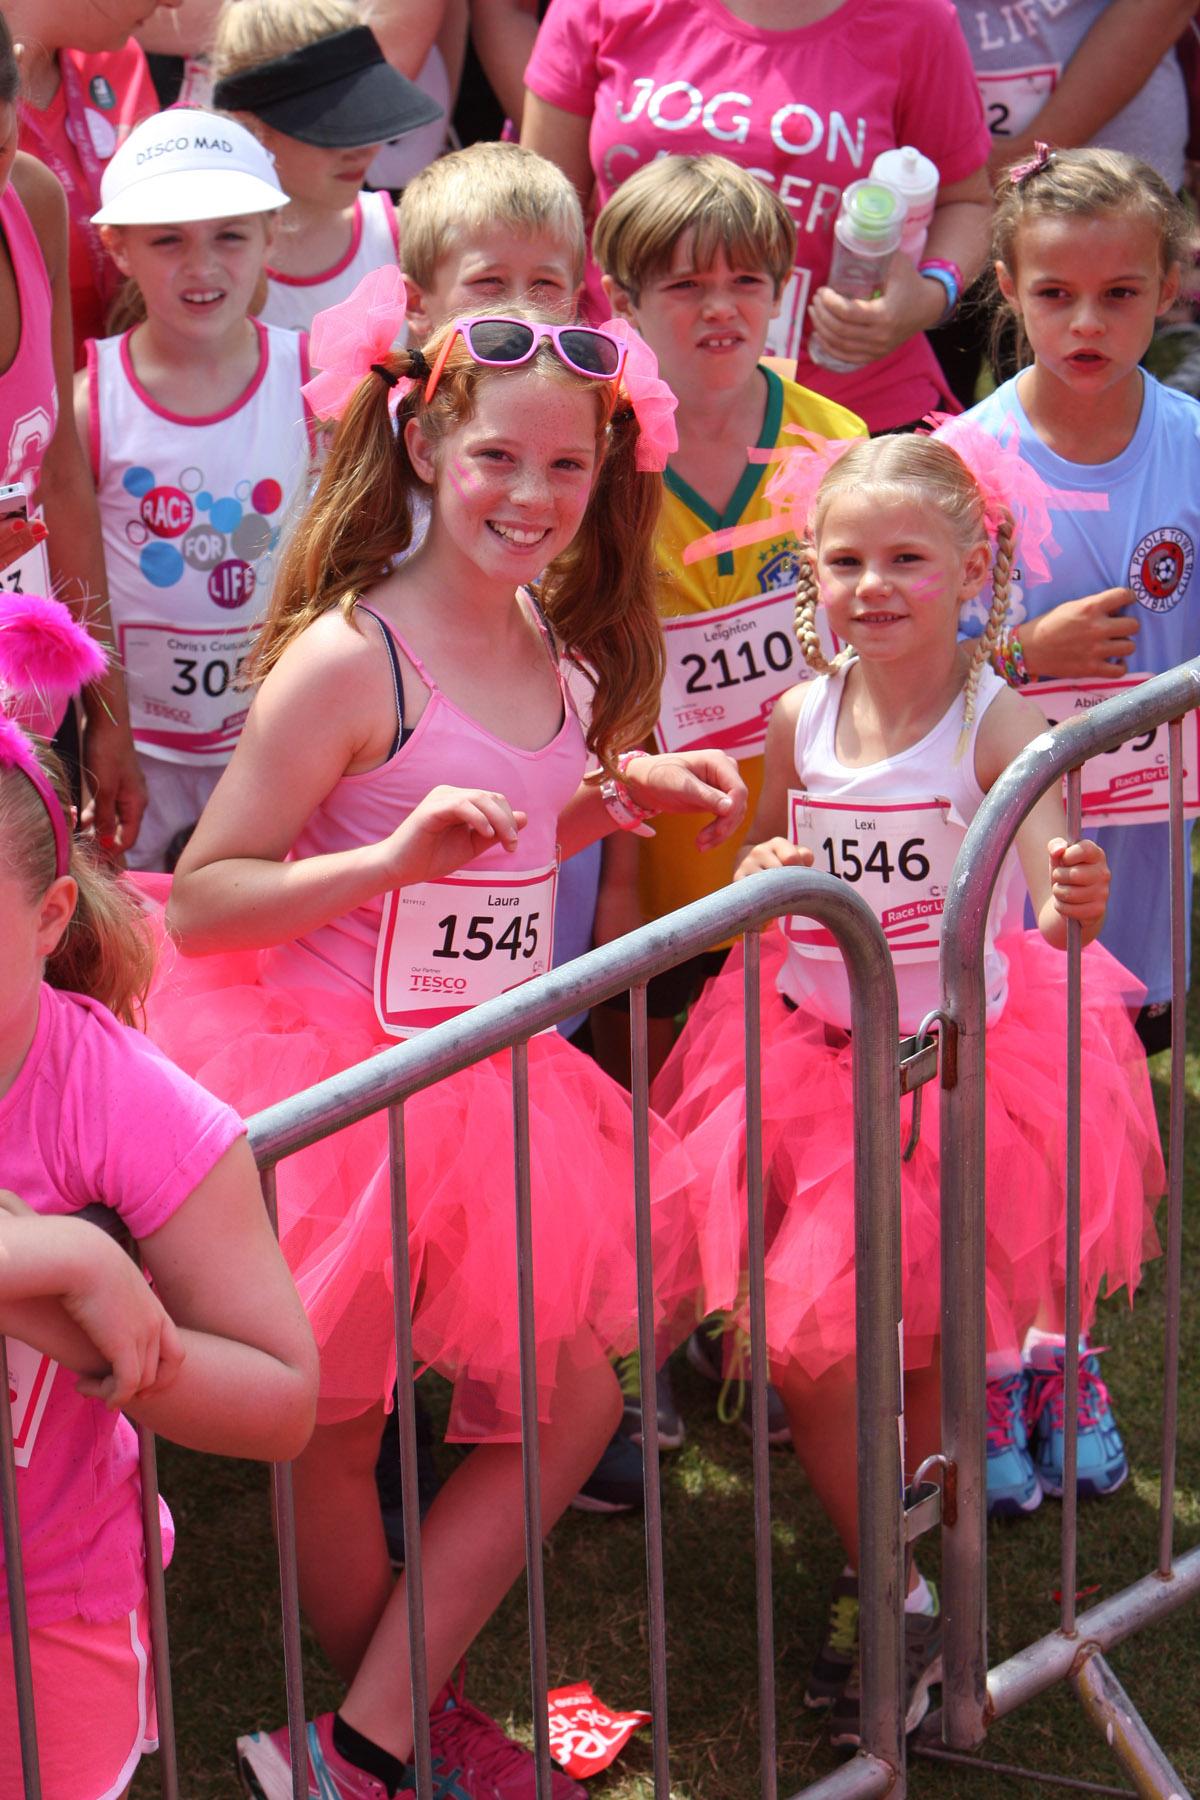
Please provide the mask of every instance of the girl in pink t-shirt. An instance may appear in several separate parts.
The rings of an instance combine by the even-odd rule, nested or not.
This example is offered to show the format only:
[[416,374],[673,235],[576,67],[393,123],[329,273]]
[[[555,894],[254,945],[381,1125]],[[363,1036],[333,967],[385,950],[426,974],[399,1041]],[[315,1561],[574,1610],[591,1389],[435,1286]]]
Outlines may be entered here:
[[[945,384],[924,333],[947,311],[954,278],[960,293],[984,263],[990,205],[986,166],[990,145],[969,56],[948,0],[708,0],[554,0],[528,64],[521,141],[558,163],[597,210],[636,169],[662,155],[718,152],[738,162],[775,191],[790,211],[799,235],[796,262],[768,341],[768,351],[796,365],[795,380],[849,408],[877,432],[916,422],[938,401]],[[844,187],[868,175],[877,153],[904,144],[917,146],[940,172],[939,199],[919,268],[897,252],[882,297],[851,301],[827,288],[835,220]],[[810,362],[807,346],[814,328],[826,350],[854,369],[837,375]],[[594,273],[592,301],[603,307]]]
[[[196,1450],[286,1460],[300,1452],[311,1430],[317,1376],[313,1340],[265,1215],[242,1121],[169,1063],[130,1023],[151,974],[151,952],[133,900],[68,827],[60,771],[9,718],[0,717],[0,1135],[5,1147],[0,1213],[0,1329],[6,1336],[42,1792],[46,1800],[116,1800],[155,1735],[136,1434],[122,1412]],[[7,1571],[0,1555],[0,1800],[19,1800],[24,1787],[9,1636]],[[78,1214],[92,1203],[109,1207],[138,1241],[154,1292],[115,1243]]]

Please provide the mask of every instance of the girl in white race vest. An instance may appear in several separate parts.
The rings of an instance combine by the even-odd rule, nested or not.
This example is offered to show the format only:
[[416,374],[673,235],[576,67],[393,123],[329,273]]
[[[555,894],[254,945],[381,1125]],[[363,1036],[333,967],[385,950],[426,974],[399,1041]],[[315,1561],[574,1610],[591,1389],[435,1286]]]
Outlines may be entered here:
[[[1045,567],[1047,504],[1072,504],[1075,494],[1051,490],[979,431],[952,419],[937,436],[811,443],[787,453],[775,486],[802,541],[796,631],[815,680],[796,685],[778,701],[768,724],[762,794],[735,879],[773,866],[813,866],[850,884],[879,917],[895,964],[901,1033],[914,1034],[938,1004],[942,902],[969,823],[1003,769],[1046,725],[1038,706],[1007,689],[987,660],[1005,620],[1013,561]],[[1062,1319],[1066,948],[1068,920],[1079,921],[1084,939],[1082,1308],[1089,1326],[1101,1287],[1136,1289],[1144,1256],[1155,1247],[1147,1199],[1162,1192],[1162,1166],[1146,1068],[1126,1006],[1139,984],[1097,943],[1110,889],[1105,855],[1094,841],[1067,842],[1063,801],[1053,790],[1039,798],[1015,838],[1038,929],[997,938],[997,906],[987,926],[987,1300],[989,1489],[994,1455],[1007,1467],[1007,1511],[1029,1511],[1055,1487],[1051,1472],[1062,1407],[1044,1407],[1030,1454],[1021,1407],[1020,1349],[1027,1327]],[[767,1347],[798,1455],[847,1552],[828,1639],[809,1679],[808,1704],[832,1706],[834,1743],[858,1742],[857,1671],[836,1621],[857,1598],[855,1256],[849,988],[841,955],[825,930],[798,916],[764,939],[762,1145],[769,1238],[766,1256]],[[740,956],[703,993],[653,1090],[654,1103],[684,1140],[704,1182],[706,1213],[698,1232],[707,1310],[743,1304],[745,1123]],[[916,1147],[902,1169],[904,1394],[909,1471],[937,1444],[940,1326],[938,1093],[928,1085]],[[1097,1495],[1119,1484],[1128,1466],[1091,1356],[1080,1370],[1079,1489]],[[907,1727],[918,1723],[939,1673],[940,1635],[933,1587],[914,1574],[906,1610]],[[959,638],[960,611],[985,594],[986,632],[975,644]],[[818,602],[843,650],[827,663],[815,631]],[[725,532],[692,547],[704,555],[729,542]],[[1062,1339],[1049,1359],[1062,1395]]]
[[249,310],[261,285],[274,213],[286,203],[267,152],[243,126],[211,114],[181,108],[144,121],[118,152],[104,175],[99,223],[110,254],[141,293],[146,318],[125,334],[87,343],[87,366],[76,379],[76,415],[96,481],[118,654],[128,674],[134,740],[149,787],[149,804],[131,864],[162,869],[173,841],[195,822],[232,751],[249,703],[239,675],[268,600],[275,551],[291,501],[306,480],[311,453],[310,421],[300,388],[308,375],[306,337],[253,319]]

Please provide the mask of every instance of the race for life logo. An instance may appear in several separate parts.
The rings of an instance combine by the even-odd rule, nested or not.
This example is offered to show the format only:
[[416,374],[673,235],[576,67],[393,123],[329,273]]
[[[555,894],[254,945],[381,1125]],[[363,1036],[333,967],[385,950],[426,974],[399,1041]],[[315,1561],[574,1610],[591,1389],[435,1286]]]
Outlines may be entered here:
[[1178,526],[1153,529],[1142,538],[1132,556],[1129,573],[1129,584],[1139,603],[1150,612],[1161,614],[1173,610],[1183,597],[1193,572],[1195,549],[1190,536]]

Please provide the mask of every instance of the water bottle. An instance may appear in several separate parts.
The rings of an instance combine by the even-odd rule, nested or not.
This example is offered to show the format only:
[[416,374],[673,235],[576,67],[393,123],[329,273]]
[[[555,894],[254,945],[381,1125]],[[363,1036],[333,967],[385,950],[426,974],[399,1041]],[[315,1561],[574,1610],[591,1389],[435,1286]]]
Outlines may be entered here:
[[[840,209],[834,228],[835,245],[826,285],[849,299],[873,299],[882,295],[893,254],[900,244],[907,206],[903,195],[883,181],[866,178],[850,184],[843,192]],[[859,365],[838,360],[823,349],[818,338],[812,337],[807,350],[812,361],[833,372],[848,373]]]
[[939,172],[937,166],[912,145],[879,153],[869,173],[872,179],[883,181],[904,196],[907,208],[900,244],[901,249],[916,265],[921,258],[935,207],[939,184]]

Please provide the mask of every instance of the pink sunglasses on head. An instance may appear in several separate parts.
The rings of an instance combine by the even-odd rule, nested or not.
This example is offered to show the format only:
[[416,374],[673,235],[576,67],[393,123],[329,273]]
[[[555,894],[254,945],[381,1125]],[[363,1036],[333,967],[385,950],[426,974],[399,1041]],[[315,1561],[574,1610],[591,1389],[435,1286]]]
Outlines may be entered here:
[[460,336],[473,360],[480,365],[494,367],[517,367],[531,360],[542,342],[550,340],[561,360],[575,372],[587,378],[606,381],[618,379],[625,364],[626,348],[608,333],[590,326],[574,325],[559,326],[502,316],[469,316],[455,320],[434,363],[423,394],[426,405],[432,400],[455,339]]

